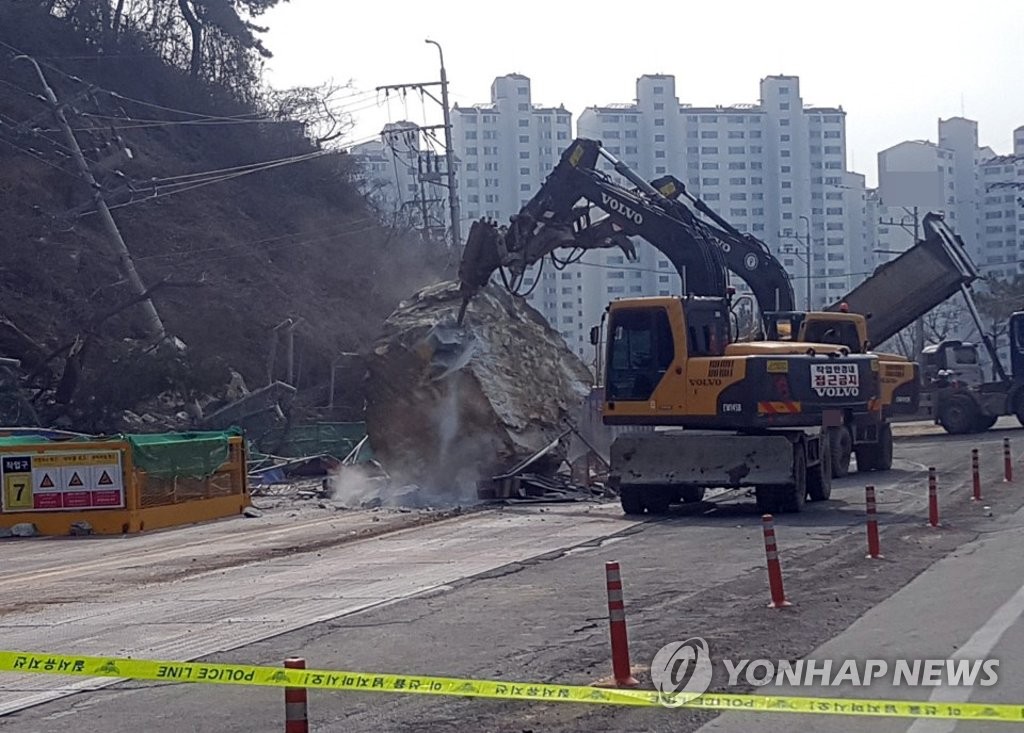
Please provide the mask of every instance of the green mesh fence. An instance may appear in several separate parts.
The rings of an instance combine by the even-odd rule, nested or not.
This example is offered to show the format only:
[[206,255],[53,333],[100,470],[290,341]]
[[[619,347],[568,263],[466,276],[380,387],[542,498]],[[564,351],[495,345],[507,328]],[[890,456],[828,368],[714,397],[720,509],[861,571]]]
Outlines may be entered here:
[[168,434],[135,434],[123,436],[131,444],[133,459],[136,467],[144,471],[151,477],[164,479],[177,478],[204,478],[212,475],[229,458],[229,438],[242,434],[237,431],[218,431]]

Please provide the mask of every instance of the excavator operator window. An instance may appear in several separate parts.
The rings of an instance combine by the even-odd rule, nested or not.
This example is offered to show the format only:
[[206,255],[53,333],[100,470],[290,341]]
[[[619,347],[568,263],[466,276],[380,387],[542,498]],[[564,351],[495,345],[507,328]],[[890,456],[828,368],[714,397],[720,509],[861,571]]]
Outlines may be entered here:
[[608,368],[606,383],[608,401],[648,401],[674,359],[674,343],[667,313],[663,308],[645,308],[641,309],[629,309],[613,312],[611,319]]

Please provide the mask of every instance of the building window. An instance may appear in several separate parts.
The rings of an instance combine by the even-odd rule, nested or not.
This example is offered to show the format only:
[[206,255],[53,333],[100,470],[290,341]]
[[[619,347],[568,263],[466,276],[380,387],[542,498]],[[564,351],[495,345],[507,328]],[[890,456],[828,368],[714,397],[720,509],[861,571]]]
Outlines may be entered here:
[[660,102],[655,102],[653,106],[654,110],[663,110],[664,108],[664,103]]
[[665,142],[665,135],[663,134],[656,134],[654,137],[654,141],[657,143],[661,143]]
[[529,159],[530,157],[530,152],[528,151],[520,151],[519,154],[519,159]]
[[713,139],[718,138],[718,132],[713,130],[702,130],[699,136],[703,139]]
[[789,118],[784,118],[779,121],[780,126],[789,126],[790,122]]
[[753,139],[757,139],[762,137],[762,131],[760,130],[751,130],[750,133],[749,137]]
[[729,196],[730,201],[744,201],[747,199],[747,195],[744,193],[733,193]]
[[728,138],[733,139],[743,139],[745,136],[745,132],[741,130],[728,130]]
[[517,92],[519,96],[527,96],[529,95],[529,91],[528,87],[518,87]]
[[465,138],[468,140],[477,140],[477,133],[474,129],[473,131],[467,130],[465,133]]
[[518,170],[520,171],[520,175],[530,175],[531,173],[531,169],[527,167],[522,167]]
[[664,127],[665,121],[663,118],[659,118],[654,120],[654,125],[657,127]]
[[746,162],[730,162],[728,166],[730,170],[746,170]]
[[789,110],[790,106],[788,102],[783,102],[779,103],[779,109],[780,111],[784,111]]
[[729,154],[745,154],[745,146],[729,146],[728,149]]
[[465,151],[466,155],[477,155],[477,148],[475,147],[467,147]]
[[778,91],[780,95],[788,95],[790,92],[790,88],[788,87],[780,87]]
[[519,143],[522,144],[528,144],[529,142],[529,136],[527,135],[520,135],[519,138]]
[[664,90],[663,86],[657,85],[653,87],[653,93],[656,94],[663,94]]
[[704,155],[717,155],[719,150],[717,146],[702,146],[700,152]]
[[733,177],[729,179],[729,184],[737,186],[746,185],[747,181],[746,177]]
[[656,151],[655,152],[655,158],[660,159],[666,158],[666,154],[664,150],[658,150]]
[[715,186],[719,184],[719,178],[711,177],[703,178],[701,182],[701,186]]
[[704,162],[700,165],[702,170],[718,170],[719,166],[717,162]]

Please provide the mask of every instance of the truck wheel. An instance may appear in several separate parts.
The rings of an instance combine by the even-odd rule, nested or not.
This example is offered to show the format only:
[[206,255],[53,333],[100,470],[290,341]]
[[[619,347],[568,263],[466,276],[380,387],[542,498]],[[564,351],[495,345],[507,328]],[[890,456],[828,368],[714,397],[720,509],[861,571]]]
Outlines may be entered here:
[[825,501],[830,498],[833,476],[832,455],[825,440],[821,440],[820,459],[818,464],[808,469],[807,476],[807,488],[808,498],[812,501]]
[[840,478],[848,475],[853,447],[852,437],[849,430],[846,426],[828,428],[828,448],[831,453],[831,468],[833,477]]
[[807,483],[807,463],[804,443],[800,442],[794,446],[793,474],[795,483],[783,489],[780,494],[778,504],[780,513],[795,513],[801,511],[806,501],[808,488]]
[[631,516],[644,514],[645,505],[638,488],[639,487],[625,486],[620,488],[620,503],[625,514]]
[[957,394],[949,397],[941,407],[939,414],[939,422],[948,433],[956,435],[969,433],[977,423],[979,412],[977,405],[969,396]]
[[697,503],[703,501],[705,491],[705,487],[684,487],[681,491],[681,498],[684,503]]

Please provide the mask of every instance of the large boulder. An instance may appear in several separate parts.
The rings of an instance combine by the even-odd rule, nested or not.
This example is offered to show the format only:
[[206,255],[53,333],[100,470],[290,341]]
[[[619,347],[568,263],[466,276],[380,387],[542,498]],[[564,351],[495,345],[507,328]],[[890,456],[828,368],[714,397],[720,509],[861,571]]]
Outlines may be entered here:
[[[593,381],[589,370],[539,314],[524,301],[495,286],[484,288],[469,304],[462,326],[456,325],[461,299],[457,283],[441,283],[423,289],[399,306],[385,322],[382,334],[367,361],[366,418],[370,442],[376,456],[393,477],[438,491],[466,492],[480,480],[507,471],[557,439],[566,430],[566,419],[577,420]],[[565,458],[570,442],[567,437],[529,469],[537,473],[552,469]]]

